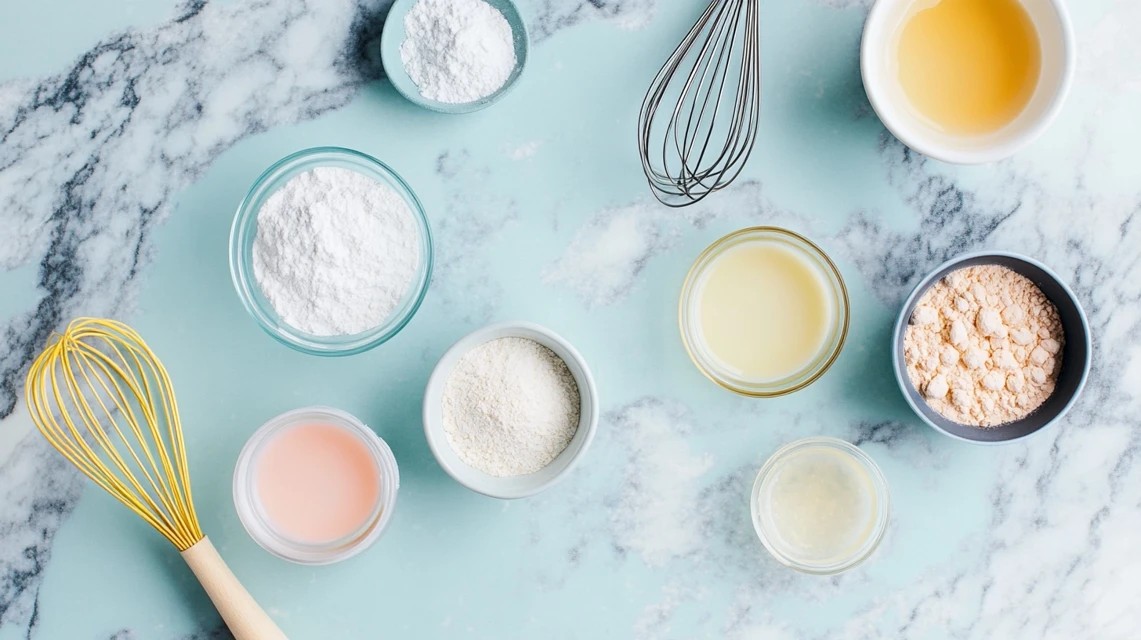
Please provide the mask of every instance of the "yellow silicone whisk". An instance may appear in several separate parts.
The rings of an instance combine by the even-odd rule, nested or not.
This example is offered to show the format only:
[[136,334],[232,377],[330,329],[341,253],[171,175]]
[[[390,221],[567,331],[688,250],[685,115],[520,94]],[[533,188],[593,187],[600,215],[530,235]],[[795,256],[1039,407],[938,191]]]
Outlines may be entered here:
[[119,321],[81,318],[74,320],[62,335],[55,333],[28,373],[25,396],[35,424],[51,445],[90,478],[161,533],[179,550],[237,640],[287,640],[283,633],[243,587],[202,532],[193,505],[187,459],[173,386],[161,362],[134,330]]

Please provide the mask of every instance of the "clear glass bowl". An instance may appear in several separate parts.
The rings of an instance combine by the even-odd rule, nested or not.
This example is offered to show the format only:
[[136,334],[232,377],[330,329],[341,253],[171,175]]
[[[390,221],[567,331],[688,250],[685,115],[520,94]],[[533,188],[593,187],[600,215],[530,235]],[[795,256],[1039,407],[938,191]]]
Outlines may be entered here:
[[[679,309],[679,325],[684,345],[692,361],[704,375],[722,387],[743,395],[755,397],[773,397],[788,394],[808,386],[824,374],[837,358],[846,340],[850,313],[848,295],[840,270],[819,247],[799,234],[778,227],[752,227],[733,232],[712,243],[697,259],[689,272],[681,293]],[[709,266],[726,251],[741,244],[751,242],[769,242],[778,243],[800,255],[816,266],[823,278],[830,297],[830,306],[834,311],[828,335],[819,353],[800,370],[778,380],[756,380],[744,378],[725,368],[710,351],[701,335],[698,313],[700,294]]]
[[[327,356],[342,356],[360,353],[391,339],[409,322],[420,306],[428,289],[433,265],[433,245],[430,227],[421,204],[413,191],[395,171],[375,158],[353,150],[334,147],[317,147],[296,152],[275,163],[257,179],[239,206],[231,228],[229,255],[231,276],[240,300],[262,329],[280,342],[304,353]],[[358,172],[390,187],[404,199],[417,223],[420,242],[420,261],[410,286],[397,306],[381,325],[357,334],[338,336],[319,336],[303,332],[287,324],[264,296],[253,273],[252,251],[257,232],[257,214],[269,196],[293,177],[317,167],[340,167]]]
[[[878,466],[871,457],[857,447],[843,440],[827,437],[811,437],[795,441],[782,447],[768,459],[759,472],[752,490],[750,506],[754,528],[762,543],[772,556],[786,566],[805,573],[820,575],[837,574],[852,568],[864,561],[873,553],[882,540],[886,531],[890,512],[890,496],[886,480]],[[870,479],[873,488],[872,523],[868,535],[852,553],[830,561],[814,562],[795,558],[781,550],[779,545],[774,542],[777,533],[769,530],[771,518],[766,510],[765,492],[771,479],[784,461],[794,454],[812,449],[825,449],[844,455],[862,467]]]

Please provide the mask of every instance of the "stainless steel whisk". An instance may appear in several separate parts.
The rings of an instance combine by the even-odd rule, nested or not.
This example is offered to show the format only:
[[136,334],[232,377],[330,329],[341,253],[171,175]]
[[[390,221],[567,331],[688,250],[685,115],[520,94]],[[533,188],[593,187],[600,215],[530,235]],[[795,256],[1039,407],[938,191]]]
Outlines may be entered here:
[[740,173],[755,143],[760,115],[760,80],[759,0],[713,0],[654,78],[641,106],[638,127],[638,143],[644,171],[656,199],[669,206],[679,207],[695,203],[732,182]]

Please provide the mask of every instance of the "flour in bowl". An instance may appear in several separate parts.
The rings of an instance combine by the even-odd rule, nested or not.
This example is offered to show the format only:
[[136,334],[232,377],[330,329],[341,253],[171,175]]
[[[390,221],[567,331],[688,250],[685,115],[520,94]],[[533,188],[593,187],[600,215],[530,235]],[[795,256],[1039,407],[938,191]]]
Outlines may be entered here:
[[511,27],[502,14],[483,0],[418,0],[404,18],[406,38],[401,45],[401,58],[406,71],[424,98],[452,104],[475,102],[492,94],[506,83],[517,63]]
[[252,253],[254,274],[261,291],[284,322],[300,331],[319,336],[353,335],[381,325],[396,308],[411,285],[420,263],[420,232],[413,213],[401,196],[391,187],[355,171],[337,167],[319,167],[293,177],[267,199],[257,214],[257,231]]
[[556,458],[567,446],[577,431],[580,419],[581,398],[577,384],[565,362],[547,347],[526,338],[507,337],[490,341],[474,347],[461,358],[445,383],[442,400],[442,415],[445,433],[450,446],[464,462],[493,476],[502,477],[530,474],[540,470]]

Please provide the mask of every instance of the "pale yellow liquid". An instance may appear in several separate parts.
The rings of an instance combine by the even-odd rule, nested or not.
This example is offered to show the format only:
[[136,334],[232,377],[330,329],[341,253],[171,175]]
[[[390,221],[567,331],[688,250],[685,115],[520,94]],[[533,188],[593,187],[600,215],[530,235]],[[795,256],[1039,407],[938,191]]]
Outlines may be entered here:
[[708,266],[698,303],[700,332],[709,351],[728,370],[745,379],[757,381],[779,380],[803,370],[820,352],[828,335],[835,311],[823,275],[809,259],[777,242],[761,240],[743,243],[726,251]]
[[915,110],[928,122],[947,133],[966,135],[979,135],[997,131],[1015,119],[1030,101],[1038,82],[1041,62],[1040,43],[1031,19],[1018,0],[920,0],[906,21],[898,38],[897,52],[899,82]]
[[779,552],[796,561],[811,564],[826,564],[840,562],[856,554],[871,534],[875,526],[877,500],[872,479],[862,465],[849,454],[825,448],[809,448],[789,454],[770,474],[759,495],[761,520],[769,541]]

